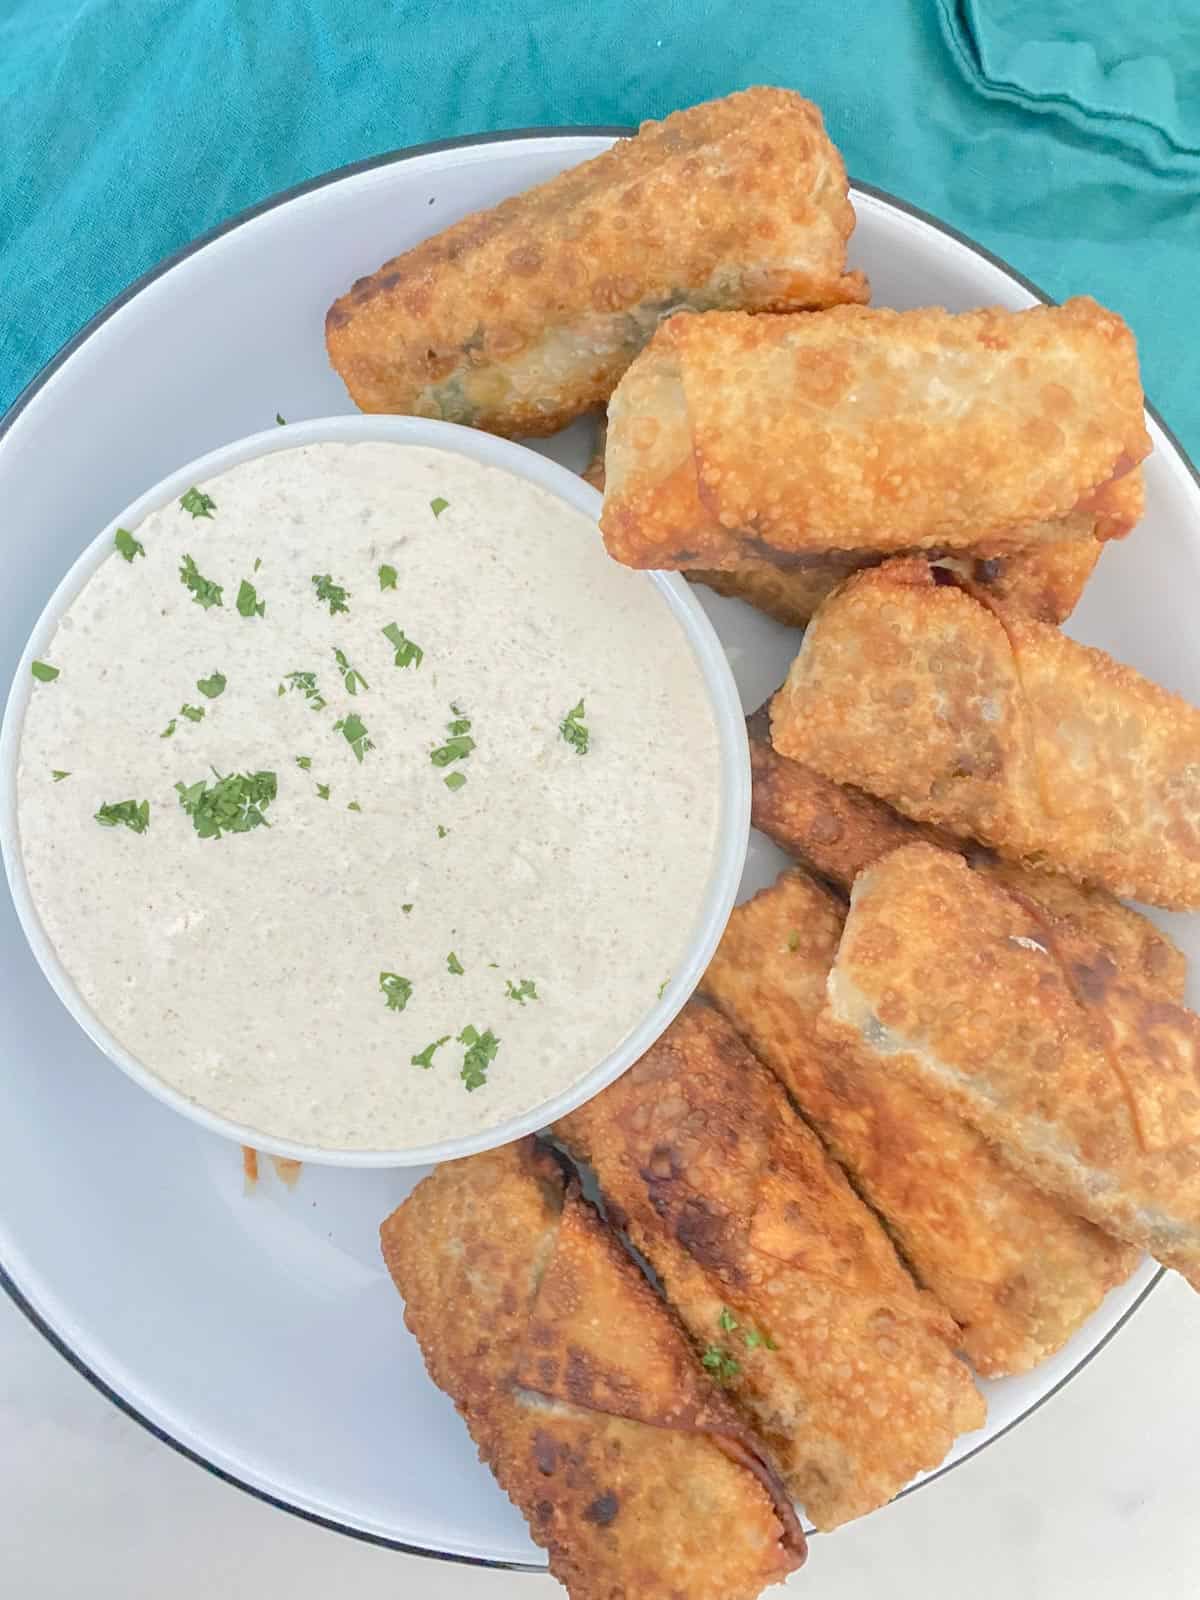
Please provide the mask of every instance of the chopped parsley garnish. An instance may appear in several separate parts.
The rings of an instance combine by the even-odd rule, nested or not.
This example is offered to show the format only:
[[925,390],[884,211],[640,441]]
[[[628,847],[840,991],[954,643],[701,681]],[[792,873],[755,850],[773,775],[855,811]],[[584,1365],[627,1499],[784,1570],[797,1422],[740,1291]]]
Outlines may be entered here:
[[278,411],[275,416],[275,421],[278,426],[286,426],[286,419]]
[[440,516],[443,511],[449,507],[449,502],[444,498],[439,496],[430,501],[430,506],[435,518]]
[[[778,1348],[770,1336],[764,1335],[752,1328],[742,1329],[744,1341],[747,1349],[763,1348],[772,1351]],[[737,1331],[741,1325],[728,1307],[723,1307],[717,1319],[718,1325],[723,1332],[730,1333]]]
[[39,681],[47,683],[54,681],[60,674],[60,669],[42,661],[35,660],[30,664],[33,677]]
[[262,557],[256,557],[252,569],[256,574],[262,566]]
[[335,647],[334,652],[338,669],[342,673],[344,685],[348,693],[352,695],[356,694],[359,684],[365,691],[369,686],[363,675],[350,665],[344,652],[339,648]]
[[145,555],[144,546],[133,535],[130,531],[122,527],[117,527],[114,536],[114,545],[116,549],[128,563],[132,563],[136,556],[140,554],[144,559]]
[[331,616],[341,612],[348,612],[349,608],[346,602],[349,596],[347,590],[333,581],[329,573],[322,575],[312,575],[311,581],[315,589],[318,603],[327,603]]
[[374,748],[373,742],[368,736],[366,726],[355,712],[337,721],[334,725],[334,731],[341,731],[346,741],[350,744],[358,762],[362,762],[366,752]]
[[[321,710],[327,703],[318,690],[315,672],[296,671],[287,674],[285,680],[291,689],[300,691],[309,702],[311,710]],[[279,693],[284,693],[282,684]]]
[[317,793],[319,797],[325,800],[329,800],[330,796],[330,786],[327,784],[317,784]]
[[173,736],[176,730],[177,724],[177,718],[172,717],[168,723],[165,729],[161,732],[159,737],[163,739],[169,738]]
[[660,1001],[670,980],[669,978],[663,980],[660,984],[657,991],[657,997]]
[[740,1364],[735,1357],[720,1347],[711,1345],[706,1348],[701,1357],[701,1364],[715,1376],[720,1383],[725,1384],[739,1375],[741,1371]]
[[275,772],[263,771],[222,776],[214,771],[215,783],[202,778],[189,786],[177,781],[175,786],[182,809],[192,817],[195,830],[201,838],[220,838],[224,832],[244,833],[261,826],[269,826],[262,812],[277,796],[277,781]]
[[352,801],[347,804],[347,809],[356,812],[361,812],[362,808],[358,801]]
[[565,715],[559,726],[560,736],[580,755],[588,754],[590,732],[581,720],[585,714],[583,698]]
[[258,599],[255,586],[247,580],[243,579],[240,584],[236,600],[236,608],[242,617],[265,616],[265,602]]
[[193,559],[189,554],[185,554],[180,569],[180,580],[192,593],[194,601],[206,609],[215,606],[223,606],[223,586],[204,578],[199,572]]
[[427,1069],[431,1069],[433,1065],[433,1055],[436,1050],[449,1041],[450,1036],[446,1035],[432,1042],[421,1051],[410,1058],[412,1064]]
[[394,663],[396,667],[405,668],[412,666],[419,668],[423,659],[423,649],[407,638],[397,623],[389,623],[381,631],[393,646],[395,651]]
[[437,826],[437,837],[440,839],[446,837],[449,831],[449,830],[439,823]]
[[297,764],[301,769],[306,770],[311,769],[312,761],[312,757],[305,755],[300,755],[295,758]]
[[227,680],[225,676],[216,669],[210,677],[196,680],[196,687],[202,694],[209,698],[216,698],[226,689]]
[[538,999],[535,982],[528,979],[521,979],[516,985],[511,979],[506,981],[505,997],[516,1001],[523,1007],[527,999]]
[[404,903],[401,907],[402,912],[405,914],[411,913],[413,909],[413,903]]
[[445,785],[451,792],[455,792],[465,786],[467,780],[465,774],[456,771],[446,776],[443,781]]
[[473,1025],[467,1025],[457,1037],[457,1041],[467,1046],[459,1073],[467,1090],[472,1091],[486,1084],[488,1067],[495,1059],[500,1041],[489,1029],[481,1034]]
[[193,518],[205,517],[211,519],[213,510],[217,508],[216,503],[210,496],[193,486],[182,496],[179,503],[182,509],[191,514]]
[[[454,720],[447,724],[449,736],[446,743],[432,751],[430,758],[435,767],[443,768],[454,762],[466,759],[475,747],[475,742],[469,733],[471,721],[460,712],[458,707],[452,704],[451,708],[455,715]],[[461,788],[466,782],[465,774],[452,774],[444,780],[447,787],[453,791]]]
[[95,815],[95,820],[107,827],[124,826],[139,834],[144,833],[149,827],[149,803],[146,799],[140,802],[131,799],[120,802],[101,804]]
[[387,1008],[391,1010],[403,1011],[412,995],[413,989],[412,983],[406,978],[392,972],[382,971],[379,975],[379,986],[386,999]]
[[737,1320],[728,1307],[723,1307],[717,1319],[718,1326],[725,1332],[735,1331],[739,1325]]
[[380,591],[397,588],[397,570],[394,566],[385,563],[380,565],[378,569],[378,576]]
[[205,713],[205,708],[188,704],[184,704],[180,709],[180,714],[192,722],[198,722],[204,719]]
[[52,769],[52,780],[57,783],[72,775],[70,771],[58,769]]
[[463,975],[465,971],[455,952],[451,951],[447,957],[447,968],[450,973],[454,975]]

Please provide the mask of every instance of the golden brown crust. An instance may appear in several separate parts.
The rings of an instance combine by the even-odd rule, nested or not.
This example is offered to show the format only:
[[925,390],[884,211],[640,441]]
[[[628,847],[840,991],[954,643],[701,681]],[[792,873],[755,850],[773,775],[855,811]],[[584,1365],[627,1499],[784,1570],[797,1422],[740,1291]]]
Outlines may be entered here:
[[[776,557],[816,552],[982,549],[989,555],[1054,538],[1115,531],[1122,509],[1109,487],[1149,452],[1134,339],[1121,319],[1086,297],[1016,313],[990,309],[953,314],[937,308],[905,312],[840,305],[817,317],[751,316],[732,311],[677,316],[664,323],[612,396],[607,456],[609,480],[601,526],[611,555],[631,566],[723,568],[746,555]],[[644,383],[647,368],[659,376],[652,388]]]
[[801,871],[792,871],[734,911],[702,985],[781,1081],[862,1194],[881,1216],[917,1279],[945,1305],[962,1328],[962,1348],[980,1374],[994,1377],[1028,1370],[1061,1347],[1138,1261],[1139,1252],[1112,1239],[1018,1176],[962,1118],[890,1071],[886,1061],[848,1041],[832,1043],[818,1037],[817,1027],[843,924],[844,908]]
[[1175,1267],[1200,1288],[1200,1018],[1127,978],[1109,959],[1095,959],[1071,926],[947,852],[919,843],[895,852],[859,877],[829,987],[828,1036],[870,1046],[886,1058],[886,1068],[960,1113],[999,1146],[1016,1169],[1102,1227]]
[[325,325],[330,358],[360,409],[440,416],[508,435],[549,434],[604,401],[659,319],[679,305],[744,307],[753,310],[802,310],[867,298],[866,280],[845,270],[845,246],[854,224],[842,160],[826,135],[818,108],[789,90],[754,88],[643,124],[636,138],[618,140],[610,151],[488,211],[472,214],[361,279],[330,308]]
[[1200,711],[1099,651],[1077,644],[1051,627],[986,605],[957,588],[938,584],[926,563],[907,559],[856,575],[821,609],[771,710],[772,739],[779,752],[886,799],[907,815],[980,840],[1028,867],[1060,869],[1078,881],[1102,885],[1112,892],[1180,910],[1200,906]]
[[438,1168],[382,1226],[382,1249],[433,1381],[451,1395],[487,1463],[529,1522],[533,1538],[549,1552],[551,1569],[575,1600],[607,1600],[624,1593],[652,1600],[749,1600],[801,1563],[805,1546],[795,1517],[744,1425],[696,1365],[667,1310],[591,1209],[564,1185],[556,1163],[528,1140]]
[[697,1346],[734,1358],[736,1370],[726,1370],[728,1391],[770,1447],[781,1472],[818,1527],[827,1529],[884,1503],[916,1473],[939,1463],[958,1433],[981,1425],[985,1409],[965,1367],[952,1353],[958,1330],[943,1309],[915,1287],[879,1224],[792,1109],[778,1084],[713,1008],[693,1001],[645,1056],[624,1077],[557,1126],[563,1141],[593,1164],[610,1207],[650,1263]]

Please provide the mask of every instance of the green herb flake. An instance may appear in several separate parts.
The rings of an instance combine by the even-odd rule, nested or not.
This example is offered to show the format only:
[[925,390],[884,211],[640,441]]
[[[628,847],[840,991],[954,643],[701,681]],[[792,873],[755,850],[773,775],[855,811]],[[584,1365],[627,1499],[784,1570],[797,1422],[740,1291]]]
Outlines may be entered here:
[[278,411],[275,415],[275,421],[278,426],[287,426],[286,419]]
[[212,513],[217,508],[216,501],[193,485],[182,497],[179,502],[182,509],[192,515],[193,519],[203,517],[211,519]]
[[181,807],[192,819],[195,830],[200,838],[221,838],[225,832],[245,833],[261,826],[269,826],[263,813],[277,795],[277,781],[275,772],[263,771],[222,776],[214,771],[215,783],[202,778],[188,786],[179,781],[175,785]]
[[454,975],[463,975],[465,971],[455,952],[451,951],[446,958],[448,972]]
[[774,1351],[778,1348],[774,1340],[768,1335],[764,1335],[753,1329],[747,1329],[743,1334],[745,1344],[747,1349],[762,1348],[769,1351]]
[[728,1307],[723,1307],[717,1319],[717,1324],[723,1332],[731,1332],[736,1330],[740,1324]]
[[581,720],[585,714],[583,698],[568,712],[559,724],[559,735],[580,755],[588,754],[590,732]]
[[215,670],[209,678],[202,678],[196,681],[196,686],[199,692],[209,698],[216,698],[224,692],[227,684],[226,676]]
[[409,914],[413,909],[413,903],[404,903],[401,907],[402,912],[405,914]]
[[141,555],[144,559],[145,555],[144,546],[133,535],[130,531],[122,527],[118,527],[115,531],[114,538],[114,546],[118,553],[124,558],[127,563],[132,563],[136,556]]
[[247,618],[257,616],[261,617],[265,616],[265,602],[258,599],[255,586],[247,580],[243,579],[240,584],[236,600],[236,608],[240,615]]
[[393,622],[385,626],[381,631],[395,649],[394,665],[399,668],[415,667],[419,668],[423,659],[423,649],[414,642],[408,639],[399,625]]
[[430,507],[435,517],[439,517],[449,506],[449,502],[441,496],[433,498],[430,503]]
[[385,563],[380,565],[378,569],[378,578],[380,590],[397,589],[397,570],[394,566]]
[[[285,681],[291,689],[300,691],[308,701],[312,710],[319,710],[325,707],[326,701],[319,691],[315,673],[295,671],[286,675]],[[281,696],[285,691],[282,684],[278,692]]]
[[410,1058],[411,1064],[426,1069],[431,1069],[433,1065],[433,1055],[436,1050],[449,1041],[450,1036],[446,1035],[432,1042],[421,1051]]
[[312,758],[307,755],[300,755],[295,757],[296,764],[303,770],[311,770]]
[[189,554],[185,554],[180,567],[180,581],[191,591],[194,601],[206,609],[215,606],[223,606],[223,587],[203,577],[199,572],[193,559]]
[[467,780],[465,774],[456,771],[446,776],[443,781],[446,787],[452,792],[456,792],[466,785]]
[[787,940],[787,947],[790,952],[794,952],[798,950],[801,942],[800,930],[794,929],[789,934]]
[[660,1001],[670,980],[669,978],[663,980],[660,984],[657,991],[657,997]]
[[506,981],[505,997],[516,1001],[523,1007],[527,999],[538,999],[535,982],[528,979],[521,979],[516,985],[511,979]]
[[356,669],[351,666],[344,652],[339,648],[335,647],[334,652],[336,663],[342,675],[345,688],[349,694],[356,695],[359,684],[365,690],[369,688],[367,681]]
[[184,704],[180,709],[180,715],[195,723],[203,720],[205,713],[205,708],[188,704]]
[[174,736],[177,726],[177,718],[172,717],[159,736],[163,740]]
[[495,1058],[500,1040],[488,1029],[481,1034],[473,1025],[467,1025],[457,1037],[457,1041],[467,1046],[459,1073],[468,1093],[486,1084],[488,1068]]
[[379,987],[385,997],[388,1010],[403,1011],[412,995],[413,987],[411,981],[395,973],[383,971],[379,973]]
[[361,812],[362,809],[360,804],[356,801],[348,802],[347,809],[356,812]]
[[327,784],[317,784],[317,795],[324,800],[329,800],[330,796],[330,786]]
[[362,762],[366,753],[374,747],[373,741],[368,737],[366,726],[355,712],[339,720],[334,724],[334,731],[341,731],[346,741],[350,744],[358,762]]
[[[475,742],[469,733],[471,721],[452,704],[455,717],[447,726],[450,735],[445,744],[431,752],[431,761],[437,767],[441,768],[468,757],[475,747]],[[452,789],[461,788],[465,778],[460,776],[460,782],[455,784],[446,779],[447,786]]]
[[53,682],[60,674],[60,669],[42,661],[34,660],[31,664],[32,675],[36,680],[46,683]]
[[252,569],[256,573],[259,571],[262,565],[262,557],[256,557]]
[[436,830],[438,839],[441,839],[447,836],[449,830],[439,823]]
[[52,780],[57,783],[71,776],[71,772],[66,770],[56,769],[52,769]]
[[315,590],[318,603],[328,603],[330,616],[342,612],[348,613],[349,608],[346,602],[349,597],[348,590],[333,582],[331,574],[312,575],[311,580]]
[[708,1345],[701,1357],[701,1364],[715,1376],[718,1382],[726,1384],[741,1373],[740,1363],[729,1352],[718,1346]]
[[149,803],[146,799],[140,802],[131,799],[113,803],[102,803],[95,815],[95,819],[102,825],[110,828],[122,825],[139,834],[146,832],[149,825]]

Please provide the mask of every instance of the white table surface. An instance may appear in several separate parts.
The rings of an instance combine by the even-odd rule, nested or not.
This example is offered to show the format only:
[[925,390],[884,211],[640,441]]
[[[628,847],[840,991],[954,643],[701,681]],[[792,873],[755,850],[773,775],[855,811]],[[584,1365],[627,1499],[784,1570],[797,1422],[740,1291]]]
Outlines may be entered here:
[[[809,1563],[789,1591],[832,1600],[940,1600],[969,1593],[973,1600],[1193,1600],[1200,1592],[1200,1297],[1171,1277],[1085,1371],[1027,1422],[934,1486],[812,1545]],[[222,1483],[161,1444],[90,1389],[0,1293],[0,1595],[18,1600],[343,1600],[537,1600],[563,1593],[548,1578],[489,1571],[405,1557],[310,1526]]]

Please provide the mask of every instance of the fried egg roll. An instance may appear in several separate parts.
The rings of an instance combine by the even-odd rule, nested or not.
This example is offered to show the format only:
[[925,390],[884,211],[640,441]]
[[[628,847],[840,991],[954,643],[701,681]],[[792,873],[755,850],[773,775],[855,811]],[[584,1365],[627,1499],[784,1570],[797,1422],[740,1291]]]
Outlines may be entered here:
[[901,560],[855,576],[830,599],[810,625],[786,682],[771,705],[772,741],[779,752],[887,800],[907,815],[982,841],[1007,858],[1105,887],[1113,893],[1176,909],[1200,907],[1200,711],[1104,654],[1067,638],[1052,627],[992,608],[954,586],[941,584],[925,562]]
[[1071,925],[1076,937],[1090,944],[1089,962],[1108,961],[1124,976],[1169,1000],[1182,1000],[1186,981],[1186,959],[1170,938],[1144,916],[1102,890],[1085,888],[1057,874],[1030,871],[930,827],[913,824],[873,797],[838,785],[809,767],[783,757],[768,744],[763,711],[749,719],[753,825],[847,897],[859,873],[898,847],[921,840],[964,852],[970,866],[1039,904],[1045,912]]
[[759,87],[674,113],[661,122],[644,123],[635,138],[617,140],[610,151],[488,211],[474,213],[362,278],[330,308],[326,320],[327,352],[356,404],[366,412],[401,412],[465,423],[506,435],[548,435],[607,400],[621,375],[664,317],[679,309],[811,310],[868,297],[862,273],[846,271],[846,243],[855,223],[844,168],[814,105],[789,90]]
[[533,1539],[548,1551],[550,1568],[575,1600],[608,1600],[623,1594],[646,1600],[750,1600],[803,1562],[806,1546],[792,1507],[755,1440],[711,1379],[698,1367],[685,1337],[646,1280],[548,1152],[527,1140],[438,1167],[381,1226],[382,1250],[433,1381],[452,1397],[485,1461],[528,1521]]
[[816,1031],[844,921],[845,907],[798,869],[735,909],[701,985],[782,1083],[861,1194],[881,1217],[917,1280],[947,1307],[962,1330],[961,1347],[979,1373],[989,1377],[1025,1372],[1060,1348],[1097,1308],[1107,1291],[1130,1275],[1141,1253],[1104,1233],[1018,1175],[960,1115],[890,1070],[888,1062],[851,1041],[823,1041]]
[[945,1310],[913,1283],[878,1221],[791,1107],[781,1087],[717,1011],[694,1000],[626,1075],[555,1127],[568,1148],[593,1165],[612,1216],[653,1268],[702,1356],[768,1446],[786,1482],[818,1529],[829,1529],[884,1504],[916,1474],[940,1463],[958,1434],[982,1425],[986,1409],[967,1368],[953,1352],[959,1331]]
[[918,843],[895,852],[859,876],[830,982],[823,1029],[876,1051],[890,1072],[971,1121],[1017,1170],[1106,1230],[1148,1251],[1200,1288],[1200,1018],[1127,979],[1111,960],[1092,959],[1071,928],[1020,894],[970,869],[958,856]]
[[838,551],[974,550],[988,557],[1052,540],[1116,533],[1128,525],[1128,512],[1115,486],[1149,451],[1134,338],[1120,318],[1086,297],[1015,313],[992,309],[953,314],[937,308],[902,312],[845,305],[808,319],[723,312],[670,318],[626,373],[610,402],[602,531],[611,555],[631,567],[723,568],[748,555],[779,560]]

